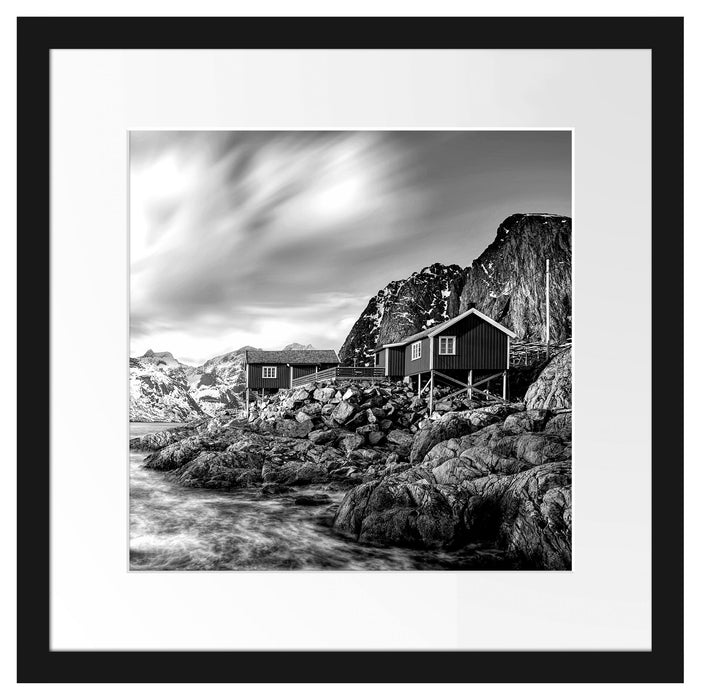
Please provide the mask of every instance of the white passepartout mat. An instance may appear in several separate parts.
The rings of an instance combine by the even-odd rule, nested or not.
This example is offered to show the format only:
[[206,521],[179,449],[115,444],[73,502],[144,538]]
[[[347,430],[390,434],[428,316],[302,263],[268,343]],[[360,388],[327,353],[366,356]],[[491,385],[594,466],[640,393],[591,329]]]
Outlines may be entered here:
[[[649,648],[649,499],[650,477],[648,426],[649,373],[649,247],[640,243],[649,238],[649,53],[645,52],[316,52],[229,52],[52,52],[52,647],[56,649],[643,649]],[[574,499],[574,566],[572,572],[212,572],[135,573],[128,570],[125,355],[128,351],[127,130],[139,129],[550,128],[574,129]],[[617,388],[631,398],[627,414],[602,397],[613,369],[633,331],[644,341],[629,355]],[[59,370],[79,360],[81,377]],[[627,307],[627,323],[611,311]]]

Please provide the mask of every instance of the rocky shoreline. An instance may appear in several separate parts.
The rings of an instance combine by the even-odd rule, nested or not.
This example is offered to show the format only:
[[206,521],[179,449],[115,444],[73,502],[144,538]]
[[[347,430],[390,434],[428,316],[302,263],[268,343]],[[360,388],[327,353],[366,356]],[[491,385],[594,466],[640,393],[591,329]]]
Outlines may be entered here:
[[[336,534],[369,544],[452,551],[482,543],[504,551],[520,563],[520,568],[571,569],[571,457],[570,354],[554,357],[528,391],[529,407],[522,402],[485,404],[465,398],[446,400],[438,389],[433,414],[428,417],[424,399],[418,398],[404,383],[319,383],[271,396],[247,422],[223,412],[216,417],[132,439],[130,449],[148,452],[143,467],[166,472],[166,478],[184,487],[230,490],[257,487],[265,495],[305,489],[300,505],[324,504],[327,491],[344,491],[344,496],[330,523]],[[550,407],[536,407],[543,395]]]

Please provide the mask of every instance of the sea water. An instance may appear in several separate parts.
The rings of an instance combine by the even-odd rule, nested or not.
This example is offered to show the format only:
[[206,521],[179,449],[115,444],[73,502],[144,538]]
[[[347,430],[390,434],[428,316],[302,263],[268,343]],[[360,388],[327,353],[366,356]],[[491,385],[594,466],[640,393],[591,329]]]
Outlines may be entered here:
[[[232,492],[184,487],[169,481],[165,473],[143,468],[145,453],[131,452],[130,457],[130,569],[135,570],[289,570],[293,569],[384,570],[441,569],[478,569],[513,568],[500,551],[471,547],[458,552],[429,552],[393,547],[378,547],[360,544],[331,528],[334,513],[345,494],[318,487],[305,488],[277,496],[262,496],[259,488],[240,489]],[[173,427],[179,424],[130,423],[132,437]],[[324,492],[331,500],[323,505],[307,506],[294,504],[298,495]]]

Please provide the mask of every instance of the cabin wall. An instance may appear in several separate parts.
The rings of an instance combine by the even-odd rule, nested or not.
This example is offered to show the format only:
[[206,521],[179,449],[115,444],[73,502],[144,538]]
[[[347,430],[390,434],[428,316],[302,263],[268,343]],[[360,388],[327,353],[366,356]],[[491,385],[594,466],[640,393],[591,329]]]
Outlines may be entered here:
[[409,343],[404,349],[404,370],[403,375],[407,376],[429,371],[430,367],[430,357],[429,359],[430,348],[429,339],[426,337],[421,340],[422,346],[421,357],[416,360],[411,360],[411,347],[413,343]]
[[375,367],[385,367],[385,363],[386,353],[385,349],[375,352],[376,359],[375,360]]
[[[290,388],[290,367],[286,364],[278,364],[269,363],[265,364],[247,364],[247,375],[248,387],[251,389],[273,389]],[[263,366],[275,366],[277,369],[277,375],[276,379],[264,379],[262,370]]]
[[456,355],[439,355],[439,335],[434,337],[434,368],[441,371],[465,369],[482,370],[499,370],[508,368],[508,336],[491,324],[474,315],[470,315],[449,328],[441,336],[456,336]]
[[389,366],[386,375],[394,377],[400,377],[405,376],[405,347],[392,347],[388,349],[388,361]]

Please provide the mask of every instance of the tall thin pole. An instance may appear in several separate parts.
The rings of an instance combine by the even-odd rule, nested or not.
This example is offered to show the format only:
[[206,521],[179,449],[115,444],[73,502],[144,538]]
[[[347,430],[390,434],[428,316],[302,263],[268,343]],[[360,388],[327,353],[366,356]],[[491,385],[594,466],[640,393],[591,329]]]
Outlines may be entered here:
[[431,414],[433,410],[433,404],[434,382],[434,370],[430,370],[430,384],[429,407],[429,414]]
[[546,347],[547,359],[549,359],[550,353],[550,261],[548,258],[546,261]]

